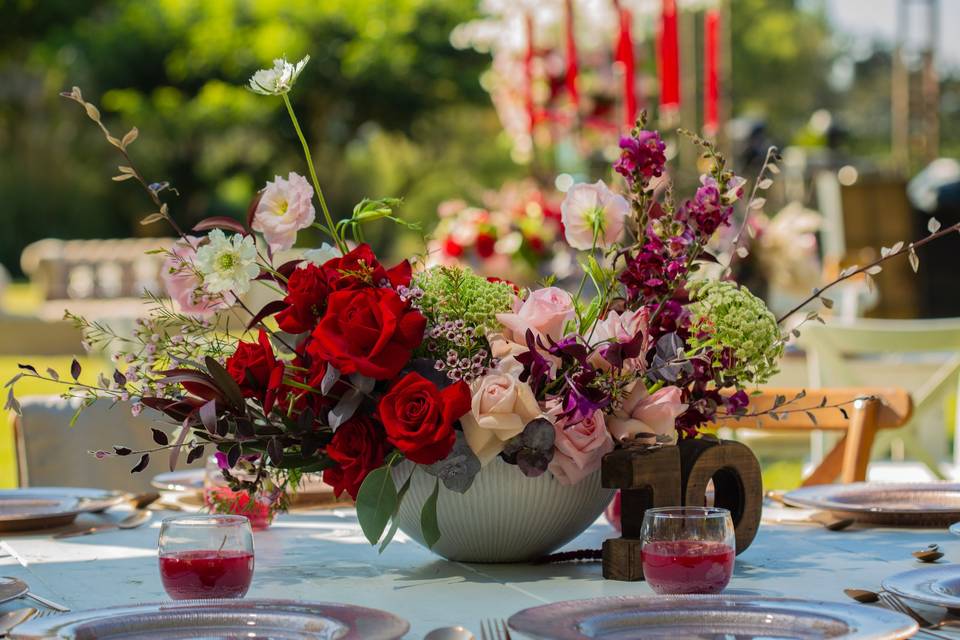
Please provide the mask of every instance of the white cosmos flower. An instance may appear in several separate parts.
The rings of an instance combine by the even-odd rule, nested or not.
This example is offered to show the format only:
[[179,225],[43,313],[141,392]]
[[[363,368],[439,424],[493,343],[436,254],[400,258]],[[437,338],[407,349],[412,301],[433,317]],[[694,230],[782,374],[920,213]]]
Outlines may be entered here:
[[294,65],[283,58],[275,59],[273,69],[259,69],[249,80],[249,89],[257,94],[278,96],[288,93],[292,88],[295,81],[309,60],[309,54]]
[[327,243],[323,243],[321,247],[304,251],[303,255],[304,261],[299,265],[302,269],[310,262],[316,266],[321,266],[328,261],[341,255],[339,251]]
[[209,293],[221,293],[231,291],[237,294],[246,293],[250,288],[251,281],[258,275],[260,270],[256,263],[257,253],[253,236],[237,234],[227,237],[222,230],[214,229],[208,236],[209,242],[199,247],[196,253],[196,266],[203,276],[203,286]]

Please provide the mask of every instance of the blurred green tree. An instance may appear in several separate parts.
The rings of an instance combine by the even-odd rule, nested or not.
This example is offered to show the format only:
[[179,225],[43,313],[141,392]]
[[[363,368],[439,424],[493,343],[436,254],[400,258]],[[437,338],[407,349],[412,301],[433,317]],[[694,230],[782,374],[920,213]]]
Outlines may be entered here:
[[307,133],[332,208],[342,214],[361,196],[414,195],[404,208],[404,216],[428,222],[441,198],[495,184],[516,170],[479,77],[488,61],[477,53],[455,50],[448,42],[452,27],[473,15],[474,0],[152,0],[126,1],[0,0],[0,151],[0,217],[14,233],[0,235],[0,262],[16,270],[20,251],[28,242],[43,237],[105,237],[168,232],[158,224],[145,229],[136,223],[150,208],[132,184],[110,184],[117,158],[84,116],[55,96],[73,84],[102,108],[105,119],[116,132],[138,125],[142,134],[131,150],[145,176],[170,182],[181,194],[174,204],[176,216],[187,224],[210,214],[242,215],[254,191],[275,174],[307,171],[280,100],[253,95],[243,87],[249,74],[282,55],[295,60],[308,53],[312,57],[292,96]]

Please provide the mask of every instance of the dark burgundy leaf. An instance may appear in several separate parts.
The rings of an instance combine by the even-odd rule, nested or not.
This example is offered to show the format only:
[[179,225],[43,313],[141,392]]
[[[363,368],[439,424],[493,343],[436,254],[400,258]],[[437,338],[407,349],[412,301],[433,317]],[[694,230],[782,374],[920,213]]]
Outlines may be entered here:
[[242,391],[237,383],[229,374],[223,366],[212,357],[208,356],[205,359],[205,363],[211,376],[225,396],[227,401],[234,406],[234,408],[244,410],[245,404]]
[[287,278],[292,274],[302,261],[303,260],[291,260],[283,264],[276,268],[276,271],[283,276]]
[[154,442],[161,446],[166,446],[169,442],[167,434],[161,430],[156,428],[152,428],[152,434]]
[[204,447],[202,444],[191,449],[189,452],[186,460],[187,464],[190,464],[202,456],[204,452]]
[[119,371],[115,369],[113,376],[114,381],[120,386],[126,385],[127,381],[126,376]]
[[224,216],[214,216],[202,220],[193,227],[193,231],[206,231],[214,229],[220,229],[243,234],[249,233],[242,223],[230,217]]
[[37,371],[32,365],[26,364],[22,364],[18,363],[18,368],[22,370],[28,371],[34,374],[35,375],[39,375]]
[[849,416],[847,411],[842,407],[839,407],[839,410],[845,419],[849,420]]
[[307,407],[299,415],[292,430],[299,432],[309,431],[315,418],[315,414],[312,408]]
[[255,437],[255,429],[253,423],[247,419],[238,419],[236,423],[236,430],[239,435],[245,437]]
[[281,300],[275,300],[266,304],[260,311],[256,313],[247,325],[247,329],[251,329],[261,322],[262,320],[279,312],[287,308],[289,305],[285,302]]
[[207,431],[212,434],[216,433],[217,426],[216,401],[214,400],[210,400],[199,408],[199,416],[202,424]]
[[186,401],[180,401],[154,397],[145,397],[140,400],[145,406],[162,412],[166,415],[178,421],[182,421],[195,407],[190,403]]
[[283,456],[283,449],[278,438],[273,437],[269,441],[267,447],[268,454],[273,464],[278,466],[282,464]]
[[240,446],[235,444],[231,447],[227,453],[227,458],[228,466],[231,468],[235,467],[239,460],[241,455],[241,450]]
[[263,194],[263,192],[261,191],[255,195],[250,204],[248,209],[246,221],[247,227],[252,228],[253,221],[254,215],[258,207]]
[[72,378],[76,381],[80,377],[82,370],[81,366],[77,360],[73,359],[71,364],[70,371]]
[[131,469],[131,473],[138,473],[142,471],[146,468],[149,463],[150,459],[150,454],[146,453],[141,456],[141,457],[137,464]]
[[169,464],[169,469],[171,472],[175,470],[179,457],[182,446],[187,436],[191,430],[191,423],[194,417],[193,412],[183,420],[180,432],[176,442],[172,448],[170,453]]
[[114,446],[115,453],[119,456],[124,456],[129,455],[133,452],[130,448],[122,446]]

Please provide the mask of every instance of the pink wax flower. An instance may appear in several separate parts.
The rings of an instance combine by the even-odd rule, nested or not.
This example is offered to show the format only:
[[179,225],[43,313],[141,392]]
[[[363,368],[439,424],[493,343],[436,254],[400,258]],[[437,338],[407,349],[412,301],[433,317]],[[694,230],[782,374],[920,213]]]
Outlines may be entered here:
[[614,449],[614,443],[607,430],[602,412],[598,410],[591,416],[572,424],[563,419],[558,420],[554,425],[556,438],[554,456],[547,468],[561,484],[568,485],[576,484],[600,468],[602,457]]
[[293,247],[299,230],[309,227],[315,220],[315,211],[312,201],[314,190],[304,177],[292,171],[286,179],[276,176],[273,182],[267,182],[253,216],[251,225],[252,229],[262,233],[272,251],[282,251]]

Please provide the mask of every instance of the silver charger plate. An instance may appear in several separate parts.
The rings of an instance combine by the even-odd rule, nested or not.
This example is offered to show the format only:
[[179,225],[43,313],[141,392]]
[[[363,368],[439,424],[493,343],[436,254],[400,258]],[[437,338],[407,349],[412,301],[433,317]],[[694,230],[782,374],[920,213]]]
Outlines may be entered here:
[[76,640],[96,638],[102,640],[176,640],[185,639],[226,640],[230,639],[265,640],[397,640],[407,633],[410,625],[404,620],[385,611],[337,603],[314,603],[280,600],[195,600],[117,607],[34,619],[15,628],[10,636],[10,640]]
[[85,488],[51,487],[35,487],[9,490],[0,490],[0,532],[26,531],[66,525],[72,522],[81,513],[102,511],[123,502],[127,496],[124,492]]
[[0,604],[5,603],[23,597],[28,591],[28,586],[20,580],[0,577]]
[[933,527],[943,527],[960,520],[960,483],[948,482],[904,483],[880,483],[861,482],[841,485],[820,485],[805,487],[788,492],[783,497],[783,502],[791,506],[806,507],[830,512],[840,516],[853,518],[859,522],[883,525]]
[[882,588],[898,596],[953,610],[960,610],[960,565],[952,564],[934,565],[904,572],[887,577],[881,581]]
[[691,638],[708,640],[787,639],[898,640],[912,636],[918,627],[915,621],[899,613],[858,605],[792,599],[746,596],[703,595],[699,596],[627,596],[563,602],[527,609],[516,614],[508,620],[510,628],[537,640],[618,640]]
[[177,492],[194,491],[199,491],[203,489],[204,483],[205,473],[203,469],[189,469],[162,473],[155,476],[151,481],[151,485],[155,488],[165,491]]

